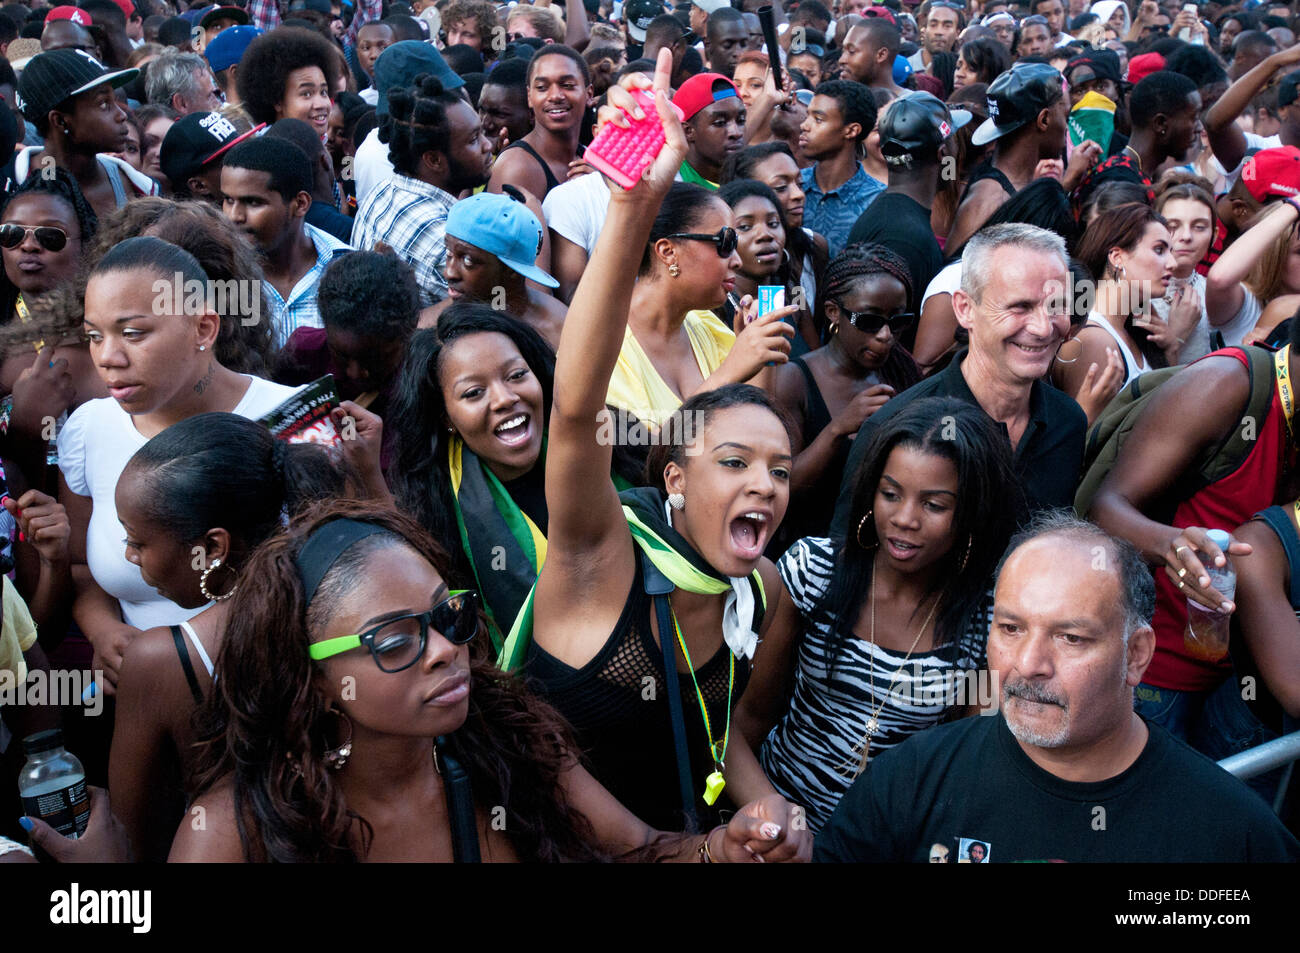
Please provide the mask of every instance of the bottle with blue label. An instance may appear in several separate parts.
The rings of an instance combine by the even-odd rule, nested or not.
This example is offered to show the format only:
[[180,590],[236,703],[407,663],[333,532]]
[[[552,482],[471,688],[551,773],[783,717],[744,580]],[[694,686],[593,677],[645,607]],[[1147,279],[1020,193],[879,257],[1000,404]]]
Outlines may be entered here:
[[34,734],[24,739],[23,746],[27,759],[19,775],[19,790],[25,815],[42,820],[63,836],[75,839],[84,834],[89,820],[90,808],[84,768],[77,757],[65,750],[61,729],[52,729]]

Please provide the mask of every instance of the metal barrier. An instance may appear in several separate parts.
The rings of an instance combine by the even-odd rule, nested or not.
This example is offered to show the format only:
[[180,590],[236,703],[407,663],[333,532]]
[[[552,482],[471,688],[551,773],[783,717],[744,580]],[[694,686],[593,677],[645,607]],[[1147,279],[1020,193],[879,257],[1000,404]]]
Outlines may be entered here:
[[1267,772],[1283,765],[1287,766],[1274,802],[1274,813],[1280,813],[1286,797],[1288,787],[1294,771],[1295,763],[1300,757],[1300,731],[1296,731],[1217,762],[1219,766],[1241,780],[1245,780]]

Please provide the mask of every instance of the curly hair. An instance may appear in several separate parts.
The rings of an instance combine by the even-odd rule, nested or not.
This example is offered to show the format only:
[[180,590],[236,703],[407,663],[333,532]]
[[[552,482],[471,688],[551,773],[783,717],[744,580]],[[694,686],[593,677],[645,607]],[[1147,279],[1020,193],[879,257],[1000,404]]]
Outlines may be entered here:
[[442,13],[443,30],[449,30],[458,24],[471,19],[475,21],[480,42],[480,50],[486,55],[493,50],[494,31],[498,24],[498,18],[495,5],[487,0],[453,0]]
[[335,88],[338,78],[338,59],[332,45],[322,35],[304,28],[283,26],[252,40],[241,59],[236,77],[236,84],[242,105],[255,122],[274,123],[278,117],[275,110],[285,98],[289,74],[298,69],[315,66],[322,70],[330,90]]
[[825,96],[835,99],[844,125],[855,123],[860,124],[860,133],[856,140],[861,143],[874,128],[877,120],[877,105],[869,87],[857,82],[848,80],[828,80],[821,83],[814,91],[816,95]]
[[[119,242],[138,235],[152,235],[183,248],[197,259],[212,281],[237,280],[255,282],[254,287],[261,289],[264,278],[257,254],[244,236],[214,206],[202,201],[177,202],[159,197],[143,197],[129,203],[108,218],[94,245],[88,250],[86,264],[89,270]],[[221,326],[214,348],[215,357],[225,367],[238,373],[268,377],[273,364],[274,342],[271,322],[262,318],[271,313],[269,302],[263,296],[255,308],[245,308],[238,295],[229,295],[219,310]]]
[[[36,194],[52,196],[65,202],[71,209],[77,222],[81,238],[83,258],[98,228],[98,217],[82,192],[76,180],[68,170],[59,166],[53,166],[53,176],[47,176],[43,170],[40,174],[31,174],[18,189],[5,197],[0,209],[0,217],[7,211],[12,202],[24,196]],[[0,320],[8,321],[14,313],[20,291],[0,268]],[[79,325],[80,319],[79,312],[76,317]]]
[[430,151],[446,153],[450,146],[450,127],[447,117],[447,108],[460,101],[454,94],[445,90],[437,78],[429,74],[419,74],[410,87],[389,89],[388,93],[389,111],[379,122],[379,140],[389,146],[389,159],[398,173],[411,177],[415,175],[421,156]]
[[[198,715],[196,790],[200,795],[229,778],[241,842],[246,860],[278,862],[353,862],[364,859],[373,835],[370,823],[347,805],[337,778],[322,762],[333,720],[308,651],[312,634],[373,552],[396,546],[407,546],[443,575],[449,566],[448,554],[412,519],[380,504],[333,500],[308,509],[253,554],[243,571],[217,660],[214,687]],[[448,750],[466,767],[478,805],[502,805],[507,812],[506,835],[521,858],[540,861],[601,860],[588,819],[569,805],[560,781],[577,759],[569,727],[551,707],[528,693],[520,682],[496,669],[486,656],[485,620],[479,615],[480,636],[470,645],[472,687],[467,720],[448,740]],[[307,540],[320,526],[343,517],[382,526],[382,531],[350,546],[327,573],[309,610],[295,559]]]

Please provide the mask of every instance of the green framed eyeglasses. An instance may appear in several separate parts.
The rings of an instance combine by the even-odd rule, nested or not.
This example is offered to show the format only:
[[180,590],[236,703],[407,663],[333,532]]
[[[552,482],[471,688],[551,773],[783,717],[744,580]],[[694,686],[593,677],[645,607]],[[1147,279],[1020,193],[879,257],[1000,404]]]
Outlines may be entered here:
[[309,658],[320,661],[363,646],[367,648],[379,669],[389,673],[399,672],[415,664],[423,655],[427,646],[430,626],[454,645],[466,644],[474,638],[479,629],[478,596],[474,590],[454,590],[447,599],[425,612],[400,616],[383,622],[361,633],[341,636],[314,643],[309,647]]

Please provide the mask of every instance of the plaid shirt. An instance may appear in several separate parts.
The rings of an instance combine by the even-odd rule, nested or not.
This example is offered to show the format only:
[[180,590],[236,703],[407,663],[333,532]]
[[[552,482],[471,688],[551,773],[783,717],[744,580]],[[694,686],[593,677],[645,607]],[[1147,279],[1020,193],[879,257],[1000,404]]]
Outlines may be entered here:
[[326,268],[334,258],[353,249],[325,231],[304,223],[303,228],[314,244],[317,252],[317,261],[295,285],[286,301],[268,280],[262,284],[271,307],[274,335],[277,347],[283,347],[295,329],[303,326],[321,328],[322,324],[317,305],[317,292],[320,280]]
[[414,269],[420,290],[421,306],[428,306],[446,297],[448,289],[443,273],[446,256],[445,231],[448,214],[456,199],[452,195],[434,186],[395,172],[392,176],[373,189],[361,202],[354,222],[352,235],[353,245],[358,249],[369,250],[382,241]]
[[802,169],[802,186],[806,195],[805,201],[804,226],[821,234],[827,239],[831,258],[839,254],[844,248],[853,225],[872,200],[885,190],[885,185],[866,174],[859,163],[854,175],[836,190],[826,194],[817,182],[815,172],[817,165]]
[[[249,0],[246,9],[252,25],[267,33],[281,24],[284,19],[280,4],[288,0]],[[382,0],[359,0],[356,12],[342,39],[345,51],[355,46],[357,33],[366,22],[377,21],[381,18],[382,8]]]

